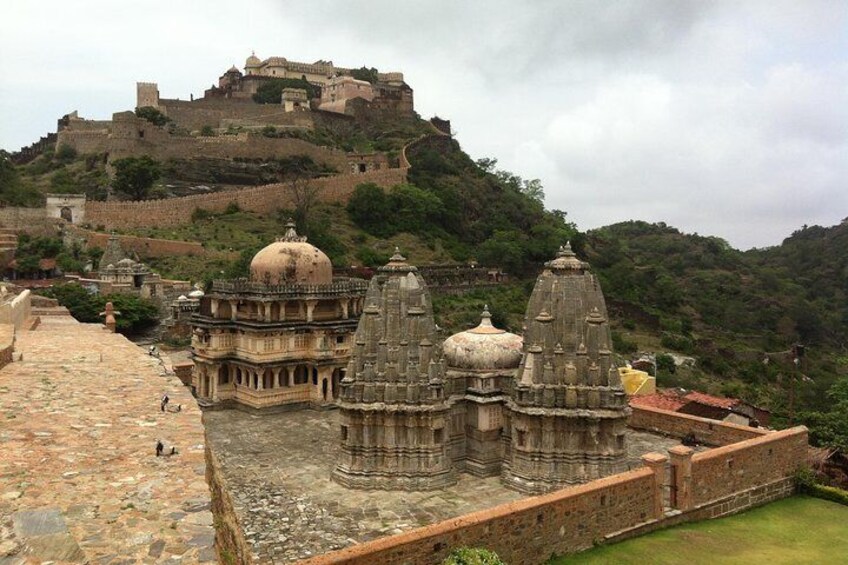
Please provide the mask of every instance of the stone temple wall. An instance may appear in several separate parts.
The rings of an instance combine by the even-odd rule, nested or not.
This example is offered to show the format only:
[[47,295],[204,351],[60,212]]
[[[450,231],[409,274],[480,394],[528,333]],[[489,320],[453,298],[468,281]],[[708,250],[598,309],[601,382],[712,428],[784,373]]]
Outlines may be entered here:
[[[263,213],[281,208],[290,208],[294,206],[290,186],[286,183],[277,183],[254,188],[169,199],[125,202],[107,202],[91,201],[86,203],[86,219],[89,224],[107,229],[120,228],[134,228],[152,226],[173,226],[189,223],[195,210],[201,209],[213,212],[222,212],[232,203],[238,204],[241,209]],[[311,181],[318,189],[318,199],[325,202],[346,202],[358,184],[372,182],[384,187],[389,187],[406,182],[407,169],[389,169],[368,172],[355,175],[342,175],[317,179]]]

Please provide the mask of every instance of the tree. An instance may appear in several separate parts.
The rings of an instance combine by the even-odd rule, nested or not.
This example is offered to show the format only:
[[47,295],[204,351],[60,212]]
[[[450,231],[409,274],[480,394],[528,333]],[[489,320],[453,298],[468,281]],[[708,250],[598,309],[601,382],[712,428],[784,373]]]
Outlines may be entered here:
[[284,78],[276,78],[264,82],[257,88],[257,92],[252,97],[254,102],[262,104],[280,104],[282,100],[282,91],[286,88],[293,88],[306,90],[309,98],[320,98],[321,94],[320,87],[313,85],[303,78],[299,79]]
[[0,202],[13,206],[38,206],[42,202],[40,193],[33,187],[22,179],[17,168],[12,162],[9,155],[6,151],[0,150]]
[[351,69],[351,76],[358,80],[366,81],[373,84],[378,81],[378,71],[375,67],[368,68],[364,67],[364,66],[358,69]]
[[386,237],[390,235],[386,221],[390,216],[390,208],[386,193],[382,188],[373,183],[364,183],[355,187],[354,191],[347,205],[347,211],[354,223],[360,228],[373,235],[380,237]]
[[157,323],[158,319],[158,310],[155,304],[150,300],[129,294],[100,295],[91,293],[81,285],[75,283],[59,284],[43,291],[44,295],[57,299],[61,305],[66,307],[76,320],[87,323],[96,323],[102,321],[100,314],[104,309],[106,302],[111,301],[117,310],[122,313],[117,318],[117,329],[123,333],[136,333]]
[[136,108],[135,113],[137,117],[144,119],[157,126],[163,126],[172,121],[156,108],[149,106],[141,107]]
[[136,200],[142,200],[147,197],[154,182],[160,178],[161,170],[158,162],[146,155],[141,157],[128,157],[114,162],[115,173],[114,188]]

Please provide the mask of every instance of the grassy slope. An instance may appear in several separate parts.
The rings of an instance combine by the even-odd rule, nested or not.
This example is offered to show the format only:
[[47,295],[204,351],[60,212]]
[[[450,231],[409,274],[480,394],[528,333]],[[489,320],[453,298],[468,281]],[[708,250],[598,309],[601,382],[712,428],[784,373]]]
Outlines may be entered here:
[[[281,211],[265,216],[250,212],[241,211],[236,213],[216,215],[174,228],[149,228],[133,230],[129,233],[142,236],[177,240],[200,241],[211,253],[206,260],[190,257],[171,257],[148,261],[151,265],[161,270],[163,276],[184,277],[201,280],[217,274],[244,249],[259,249],[272,242],[284,233],[289,211]],[[309,240],[328,252],[335,266],[361,265],[362,261],[357,256],[357,250],[365,246],[378,254],[390,256],[396,246],[414,262],[420,264],[452,262],[450,255],[438,244],[429,244],[415,235],[403,233],[384,239],[377,238],[364,233],[352,224],[345,209],[339,205],[317,205],[312,213],[315,225],[330,226],[327,230],[335,241],[335,245],[327,246],[312,236]]]
[[715,563],[747,565],[759,563],[780,564],[848,563],[848,538],[845,534],[848,521],[848,507],[815,498],[796,496],[735,516],[678,526],[568,557],[551,560],[552,565],[583,564],[664,564],[711,565]]

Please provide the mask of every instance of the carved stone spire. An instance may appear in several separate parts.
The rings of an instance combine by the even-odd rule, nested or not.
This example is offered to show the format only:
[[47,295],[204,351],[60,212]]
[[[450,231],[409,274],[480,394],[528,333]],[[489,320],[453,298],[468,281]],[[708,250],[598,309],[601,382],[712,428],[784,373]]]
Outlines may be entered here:
[[[446,402],[444,388],[445,368],[437,338],[430,297],[420,273],[396,250],[388,264],[380,268],[372,279],[366,298],[366,306],[355,336],[356,346],[345,378],[341,383],[342,444],[339,462],[332,475],[336,481],[346,486],[358,488],[407,489],[430,489],[452,484],[456,479],[448,451],[449,406]],[[395,437],[394,442],[377,438]],[[403,434],[395,434],[395,430],[404,430]]]

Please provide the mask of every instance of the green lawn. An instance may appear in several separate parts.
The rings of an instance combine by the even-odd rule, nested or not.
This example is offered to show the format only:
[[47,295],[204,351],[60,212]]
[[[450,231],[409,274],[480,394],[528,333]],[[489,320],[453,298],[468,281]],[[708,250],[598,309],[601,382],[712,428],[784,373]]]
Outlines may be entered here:
[[580,554],[552,560],[550,565],[581,564],[683,564],[688,565],[711,564],[829,564],[848,563],[848,507],[824,500],[803,496],[796,496],[734,516],[678,526],[619,543],[597,548]]

